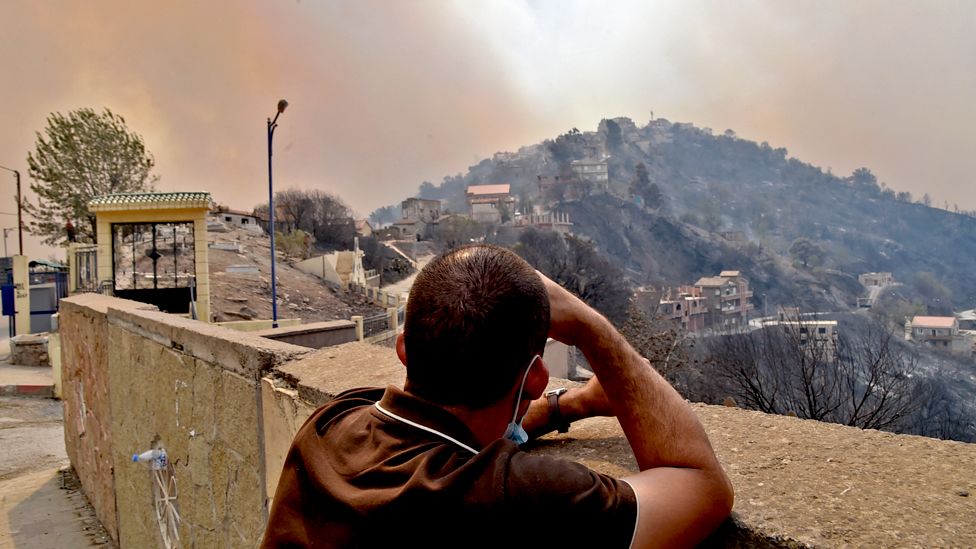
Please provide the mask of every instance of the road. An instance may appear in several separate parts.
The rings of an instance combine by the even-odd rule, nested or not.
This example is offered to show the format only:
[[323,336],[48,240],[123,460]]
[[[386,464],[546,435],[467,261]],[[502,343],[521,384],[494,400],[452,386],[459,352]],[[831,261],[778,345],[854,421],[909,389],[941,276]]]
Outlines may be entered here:
[[61,401],[38,398],[0,397],[0,501],[0,549],[15,548],[64,548],[73,549],[108,545],[109,539],[79,488],[74,473],[62,471],[69,463],[65,450]]
[[392,294],[408,294],[411,287],[419,271],[423,269],[429,261],[436,257],[433,255],[425,255],[427,256],[422,256],[417,259],[417,271],[406,278],[395,283],[383,287],[382,289]]

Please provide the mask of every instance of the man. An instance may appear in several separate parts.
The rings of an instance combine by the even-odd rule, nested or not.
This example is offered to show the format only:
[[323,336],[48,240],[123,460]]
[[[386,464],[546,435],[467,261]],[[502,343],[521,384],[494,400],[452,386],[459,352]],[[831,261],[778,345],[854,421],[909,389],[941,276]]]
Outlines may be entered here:
[[[349,390],[315,412],[297,434],[282,472],[263,546],[366,547],[540,547],[678,547],[696,545],[730,514],[734,494],[701,426],[688,404],[635,352],[605,318],[502,247],[479,245],[459,248],[433,260],[416,278],[408,302],[403,335],[397,340],[397,354],[408,370],[404,388]],[[543,433],[571,419],[597,415],[616,415],[634,453],[640,472],[618,479],[599,474],[578,464],[518,450],[528,432]],[[549,376],[541,357],[548,336],[582,349],[597,377],[579,389],[543,397]]]

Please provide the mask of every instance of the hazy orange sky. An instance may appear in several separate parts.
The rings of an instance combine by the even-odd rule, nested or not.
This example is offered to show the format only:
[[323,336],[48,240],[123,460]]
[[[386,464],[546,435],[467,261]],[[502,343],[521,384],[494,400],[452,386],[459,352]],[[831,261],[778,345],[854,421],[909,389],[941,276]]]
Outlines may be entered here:
[[[167,2],[6,0],[0,6],[0,164],[27,173],[26,157],[49,112],[108,107],[122,115],[155,155],[161,190],[210,190],[217,202],[246,210],[267,198],[265,122],[280,97],[291,102],[275,136],[275,188],[314,187],[341,195],[360,215],[413,194],[424,179],[435,183],[500,150],[513,150],[576,127],[591,131],[603,117],[628,116],[643,125],[650,115],[692,123],[789,148],[790,154],[843,175],[865,165],[891,187],[976,209],[976,183],[970,163],[976,155],[976,32],[976,2],[926,1],[633,1],[597,2],[520,0],[468,1],[172,1]],[[0,172],[0,214],[14,212],[13,176]],[[29,238],[28,254],[50,253]],[[0,215],[1,226],[15,226],[15,217]]]

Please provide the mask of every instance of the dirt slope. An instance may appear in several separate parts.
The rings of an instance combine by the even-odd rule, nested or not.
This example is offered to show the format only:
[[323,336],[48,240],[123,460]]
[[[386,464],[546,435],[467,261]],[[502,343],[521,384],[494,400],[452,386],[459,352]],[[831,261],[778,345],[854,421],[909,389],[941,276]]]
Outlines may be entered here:
[[[241,253],[211,248],[209,252],[211,295],[211,308],[218,321],[254,319],[270,319],[272,315],[270,291],[270,238],[241,229],[232,229],[228,232],[210,232],[210,242],[240,243]],[[346,319],[353,315],[372,315],[380,313],[381,309],[370,304],[361,296],[333,288],[318,278],[293,268],[279,250],[276,263],[278,307],[278,319],[300,318],[305,322]],[[259,273],[230,273],[225,271],[232,265],[257,266]]]

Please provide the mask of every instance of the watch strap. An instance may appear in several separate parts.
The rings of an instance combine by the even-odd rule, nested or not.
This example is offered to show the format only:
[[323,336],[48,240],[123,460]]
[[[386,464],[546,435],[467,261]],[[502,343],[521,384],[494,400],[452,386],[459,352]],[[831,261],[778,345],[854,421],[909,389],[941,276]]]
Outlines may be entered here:
[[548,408],[549,419],[548,424],[550,428],[554,428],[560,433],[566,433],[569,429],[569,423],[562,414],[559,405],[559,396],[568,391],[564,388],[554,390],[546,393]]

